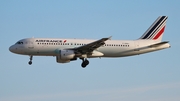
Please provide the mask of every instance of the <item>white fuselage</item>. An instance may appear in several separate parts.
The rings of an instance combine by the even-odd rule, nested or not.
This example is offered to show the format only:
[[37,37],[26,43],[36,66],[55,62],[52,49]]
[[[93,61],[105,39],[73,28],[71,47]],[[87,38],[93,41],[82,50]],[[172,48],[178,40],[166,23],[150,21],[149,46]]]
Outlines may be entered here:
[[120,57],[131,56],[146,53],[168,48],[170,47],[170,45],[167,40],[162,42],[162,38],[165,28],[166,22],[168,17],[166,16],[159,16],[154,22],[141,37],[137,40],[110,40],[111,38],[112,37],[108,37],[102,38],[98,40],[75,39],[67,39],[47,38],[28,38],[20,40],[9,48],[10,51],[17,54],[28,55],[30,56],[30,61],[27,63],[30,65],[32,64],[32,60],[33,56],[56,56],[56,61],[59,63],[67,63],[71,61],[77,60],[77,58],[81,59],[82,61],[81,67],[85,68],[89,63],[90,62],[86,59],[88,58],[103,57]]
[[[9,50],[14,53],[19,54],[25,55],[42,56],[57,56],[59,50],[64,50],[73,48],[85,45],[94,41],[96,40],[78,39],[66,39],[48,38],[27,38],[19,41],[15,44],[10,47]],[[136,55],[145,53],[159,50],[167,48],[171,47],[170,46],[168,43],[161,45],[157,47],[149,47],[150,45],[158,43],[157,41],[153,40],[111,40],[107,40],[104,45],[93,51],[96,51],[102,53],[101,55],[98,55],[98,53],[90,56],[88,56],[88,58],[95,57],[120,57]]]

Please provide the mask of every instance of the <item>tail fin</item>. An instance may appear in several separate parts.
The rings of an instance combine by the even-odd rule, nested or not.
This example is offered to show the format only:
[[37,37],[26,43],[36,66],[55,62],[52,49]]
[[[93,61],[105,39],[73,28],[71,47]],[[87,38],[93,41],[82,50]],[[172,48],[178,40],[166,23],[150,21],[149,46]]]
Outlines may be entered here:
[[139,39],[154,40],[156,40],[161,41],[162,39],[163,34],[165,29],[166,23],[168,17],[166,16],[159,16],[155,21],[148,29]]

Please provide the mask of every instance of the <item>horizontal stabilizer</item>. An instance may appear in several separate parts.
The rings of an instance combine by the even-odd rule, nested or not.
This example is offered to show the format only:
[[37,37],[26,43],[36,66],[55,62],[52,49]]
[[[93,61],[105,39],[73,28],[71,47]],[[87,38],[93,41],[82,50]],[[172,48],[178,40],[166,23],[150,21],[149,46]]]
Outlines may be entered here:
[[169,43],[169,41],[165,41],[163,42],[158,43],[148,46],[151,47],[157,47],[163,45],[167,43]]
[[123,53],[127,53],[135,51],[141,51],[151,48],[157,48],[162,46],[160,45],[164,45],[168,43],[169,43],[169,41],[165,41],[163,42],[162,42],[154,44],[147,46],[141,47],[134,49],[122,52]]

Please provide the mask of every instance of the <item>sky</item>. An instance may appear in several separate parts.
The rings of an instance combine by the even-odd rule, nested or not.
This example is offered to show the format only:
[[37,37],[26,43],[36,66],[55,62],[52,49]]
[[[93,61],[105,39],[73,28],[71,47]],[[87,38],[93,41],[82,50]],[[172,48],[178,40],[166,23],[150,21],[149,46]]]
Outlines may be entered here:
[[[179,17],[180,1],[176,0],[167,1],[163,0],[92,0],[14,0],[0,0],[0,41],[1,45],[0,52],[0,101],[73,101],[138,101],[180,101],[180,64],[179,59],[180,45],[179,37],[180,21]],[[30,67],[28,64],[29,56],[20,55],[14,54],[9,51],[9,47],[19,40],[25,38],[33,37],[40,38],[72,38],[95,39],[112,36],[112,40],[134,40],[139,38],[153,22],[157,17],[163,15],[168,16],[167,24],[163,38],[164,41],[170,41],[171,48],[159,51],[141,55],[121,58],[101,58],[89,59],[90,63],[84,70],[81,66],[81,60],[74,61],[66,64],[62,64],[56,63],[55,57],[33,57],[33,63]]]

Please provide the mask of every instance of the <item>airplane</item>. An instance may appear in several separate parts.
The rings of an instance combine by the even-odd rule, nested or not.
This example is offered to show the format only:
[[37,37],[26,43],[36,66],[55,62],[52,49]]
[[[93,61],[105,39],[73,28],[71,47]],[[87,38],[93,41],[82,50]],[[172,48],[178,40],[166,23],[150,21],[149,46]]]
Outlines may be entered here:
[[18,41],[13,45],[9,47],[9,50],[13,53],[24,55],[28,55],[30,56],[30,60],[28,63],[30,66],[32,63],[33,56],[55,56],[56,58],[56,62],[59,63],[68,63],[72,61],[77,60],[78,58],[82,60],[82,64],[81,65],[84,69],[89,63],[88,58],[107,57],[113,58],[118,57],[123,57],[137,55],[151,52],[160,50],[165,49],[170,47],[169,41],[162,41],[162,37],[165,29],[166,23],[168,16],[159,16],[154,22],[141,37],[135,40],[111,40],[111,37],[106,37],[98,40],[82,39],[74,39],[54,38],[28,38],[22,39]]

